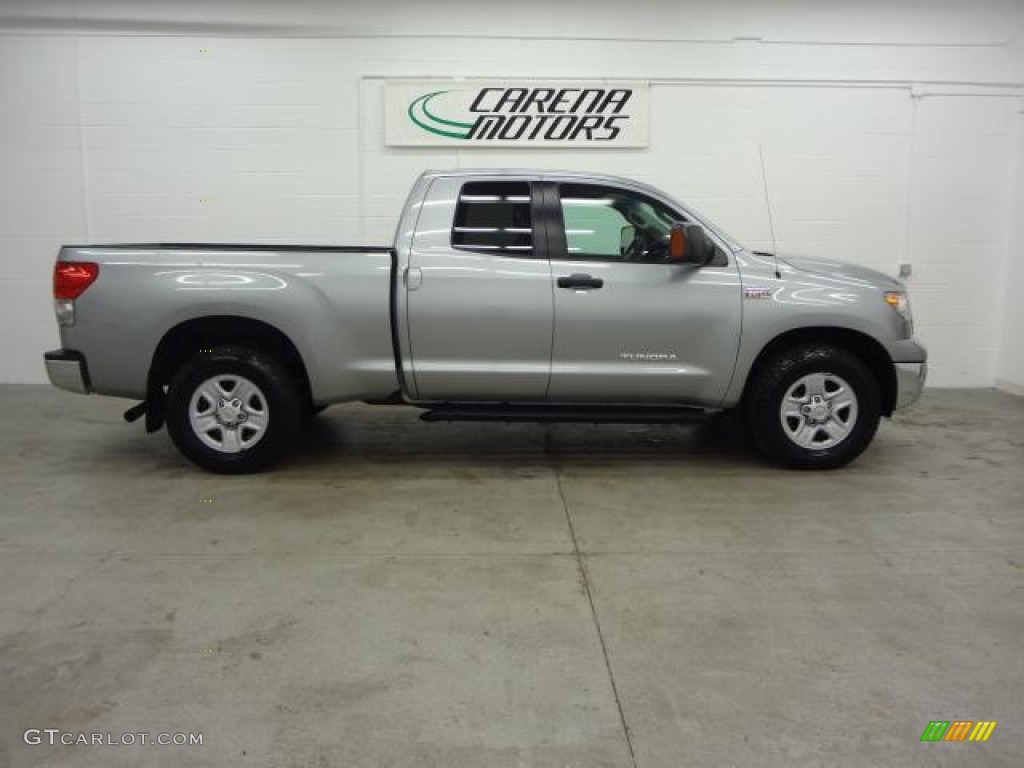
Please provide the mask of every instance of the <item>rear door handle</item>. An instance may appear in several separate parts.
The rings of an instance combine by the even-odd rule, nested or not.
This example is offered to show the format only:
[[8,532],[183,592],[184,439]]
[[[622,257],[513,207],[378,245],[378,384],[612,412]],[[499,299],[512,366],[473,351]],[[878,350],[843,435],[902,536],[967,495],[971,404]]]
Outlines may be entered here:
[[598,289],[602,288],[604,283],[603,279],[594,277],[588,274],[577,273],[569,276],[561,276],[557,278],[557,284],[559,288],[572,289]]

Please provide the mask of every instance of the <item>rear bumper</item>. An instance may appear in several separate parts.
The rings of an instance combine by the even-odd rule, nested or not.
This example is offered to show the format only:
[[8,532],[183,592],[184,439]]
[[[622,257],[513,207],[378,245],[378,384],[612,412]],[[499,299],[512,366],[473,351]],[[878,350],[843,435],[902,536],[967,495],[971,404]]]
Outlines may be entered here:
[[84,355],[78,351],[61,349],[47,352],[43,355],[47,374],[51,383],[58,388],[77,393],[86,394],[90,393],[90,383],[87,364]]
[[923,391],[927,375],[927,362],[916,362],[914,363],[895,363],[897,386],[895,409],[906,408],[919,400]]

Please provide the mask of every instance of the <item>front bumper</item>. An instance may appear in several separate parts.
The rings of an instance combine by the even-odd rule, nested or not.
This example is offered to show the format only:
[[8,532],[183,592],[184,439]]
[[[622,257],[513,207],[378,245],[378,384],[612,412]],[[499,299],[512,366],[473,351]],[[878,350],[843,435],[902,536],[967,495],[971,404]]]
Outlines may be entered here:
[[51,383],[56,387],[69,391],[87,395],[90,391],[90,383],[88,369],[84,355],[79,351],[61,349],[47,352],[43,355],[47,374]]
[[897,387],[895,409],[906,408],[919,400],[923,391],[927,375],[927,362],[916,362],[914,363],[895,363]]

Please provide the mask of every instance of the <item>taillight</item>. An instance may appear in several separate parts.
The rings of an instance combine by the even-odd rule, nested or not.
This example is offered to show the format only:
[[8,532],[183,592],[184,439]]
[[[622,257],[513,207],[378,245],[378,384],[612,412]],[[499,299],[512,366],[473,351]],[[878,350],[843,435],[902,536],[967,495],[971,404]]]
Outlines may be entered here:
[[73,300],[83,293],[98,277],[99,265],[91,262],[57,262],[54,269],[53,283],[54,299],[59,300],[64,299]]

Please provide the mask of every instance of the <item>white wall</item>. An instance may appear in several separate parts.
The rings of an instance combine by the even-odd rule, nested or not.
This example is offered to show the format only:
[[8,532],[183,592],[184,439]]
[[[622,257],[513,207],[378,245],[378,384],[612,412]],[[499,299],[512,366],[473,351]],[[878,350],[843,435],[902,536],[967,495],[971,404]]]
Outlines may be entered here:
[[[369,10],[337,3],[9,3],[0,9],[0,323],[0,381],[42,381],[41,352],[57,344],[49,297],[49,276],[56,247],[63,242],[186,240],[345,243],[388,241],[409,182],[425,167],[499,165],[589,168],[643,178],[680,195],[752,246],[769,245],[756,145],[764,143],[780,249],[845,258],[893,273],[901,261],[913,264],[911,287],[919,333],[931,347],[933,385],[1024,387],[1020,304],[1007,286],[1020,283],[1024,198],[1019,152],[1022,71],[1012,35],[1024,32],[1024,3],[823,2],[630,3],[439,3],[379,2]],[[646,150],[414,150],[383,147],[381,85],[385,76],[526,76],[546,77],[623,77],[649,79],[652,84],[652,143]]]
[[1016,113],[1016,160],[1014,201],[1016,206],[1009,246],[1001,280],[1003,290],[998,323],[999,331],[997,336],[998,346],[995,380],[997,386],[1015,394],[1024,395],[1024,301],[1021,296],[1024,285],[1024,102]]
[[[1016,153],[1014,166],[1012,199],[1014,207],[1011,214],[1009,245],[1001,276],[1002,292],[998,306],[999,311],[995,373],[995,384],[1000,388],[1018,395],[1024,395],[1024,303],[1021,299],[1021,288],[1024,284],[1024,98],[1019,102],[1015,118]],[[1019,37],[1007,47],[1013,58],[1017,76],[1024,81],[1024,37]]]

